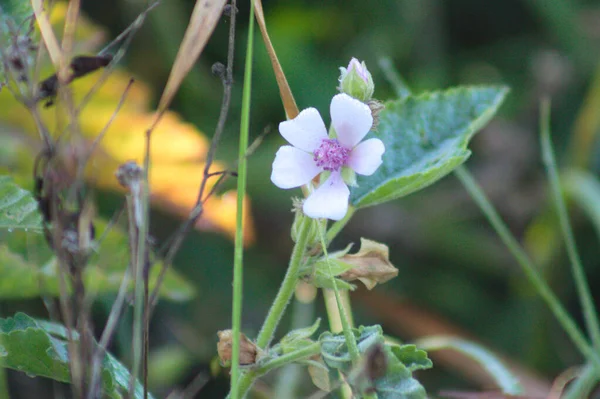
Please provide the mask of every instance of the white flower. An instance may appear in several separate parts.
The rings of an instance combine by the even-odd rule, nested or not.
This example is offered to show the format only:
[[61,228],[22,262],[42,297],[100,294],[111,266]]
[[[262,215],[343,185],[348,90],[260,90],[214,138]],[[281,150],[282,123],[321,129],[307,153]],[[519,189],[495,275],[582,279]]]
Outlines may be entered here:
[[323,183],[304,201],[303,212],[311,218],[326,218],[338,221],[345,216],[348,208],[349,190],[342,177],[342,168],[348,168],[361,175],[372,175],[382,163],[381,158],[385,150],[382,140],[374,138],[361,142],[372,127],[373,117],[368,106],[346,94],[339,94],[333,97],[330,108],[332,125],[338,137],[329,139],[325,125],[318,111],[314,108],[304,109],[295,119],[279,123],[279,132],[291,145],[282,146],[277,152],[273,165],[271,180],[278,188],[289,189],[308,184],[319,174],[325,171],[331,172],[329,178]]

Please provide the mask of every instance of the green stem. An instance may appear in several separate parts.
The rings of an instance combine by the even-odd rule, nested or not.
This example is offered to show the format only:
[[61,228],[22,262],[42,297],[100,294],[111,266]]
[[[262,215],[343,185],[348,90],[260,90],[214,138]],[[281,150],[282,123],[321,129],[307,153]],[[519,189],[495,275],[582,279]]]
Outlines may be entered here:
[[598,323],[598,317],[576,245],[572,228],[569,220],[567,208],[565,203],[558,173],[556,161],[550,137],[550,104],[548,100],[544,100],[541,105],[540,114],[540,130],[542,157],[547,171],[562,234],[566,244],[566,247],[579,298],[582,305],[584,317],[588,333],[591,337],[593,345],[596,350],[600,349],[600,327]]
[[263,375],[268,372],[272,370],[303,359],[309,358],[320,353],[321,349],[321,345],[319,342],[315,342],[305,347],[289,353],[279,356],[278,356],[262,365],[257,371],[257,375]]
[[569,384],[567,390],[564,394],[563,399],[575,399],[586,398],[590,397],[590,395],[598,380],[599,374],[593,364],[585,365],[576,380]]
[[356,209],[350,205],[347,213],[344,218],[332,224],[332,225],[329,229],[326,234],[326,243],[329,244],[339,233],[346,225],[352,217],[356,211]]
[[[289,302],[293,295],[298,279],[298,272],[301,266],[303,257],[307,247],[308,237],[312,221],[309,217],[305,217],[301,223],[297,240],[293,250],[288,269],[275,299],[259,333],[256,343],[260,348],[265,349],[269,344],[272,338],[276,328]],[[258,375],[254,371],[250,371],[241,375],[238,383],[237,390],[242,398],[245,395]]]
[[[237,209],[233,281],[232,340],[231,393],[231,398],[238,399],[239,390],[238,381],[240,373],[239,362],[243,291],[243,256],[244,244],[243,223],[244,219],[243,210],[247,179],[247,160],[246,153],[248,145],[250,112],[253,48],[254,16],[251,12],[249,22],[243,92],[238,162],[237,195]],[[254,4],[251,0],[251,10]]]
[[[309,358],[320,353],[321,347],[319,342],[315,342],[315,343],[293,352],[279,356],[258,368],[249,370],[242,375],[239,384],[239,390],[242,395],[245,395],[255,379],[274,369],[284,366],[293,362]],[[231,393],[227,398],[232,398]]]
[[272,338],[276,328],[283,313],[293,295],[298,279],[298,273],[307,247],[308,237],[312,221],[309,217],[305,217],[300,226],[298,238],[293,250],[288,269],[285,276],[279,291],[273,303],[258,335],[256,343],[261,348],[266,348],[269,344]]
[[568,335],[580,352],[589,360],[593,361],[596,367],[600,369],[600,359],[569,315],[565,310],[553,292],[539,274],[534,265],[526,253],[512,234],[471,174],[465,167],[461,165],[455,169],[455,173],[470,195],[480,208],[503,242],[522,268],[525,274],[531,283],[550,309]]
[[[339,314],[339,318],[341,322],[343,331],[352,361],[356,364],[360,359],[360,353],[357,345],[356,340],[349,323],[347,314],[340,295],[335,278],[332,272],[325,241],[325,237],[320,230],[321,242],[329,274],[330,275],[337,306],[337,310]],[[328,313],[332,307],[327,307]],[[330,320],[333,318],[330,315]]]
[[[280,398],[295,397],[297,388],[302,379],[302,369],[300,365],[296,364],[289,364],[284,367],[279,374],[273,391],[276,398]],[[295,294],[295,298],[292,304],[291,315],[292,319],[291,326],[292,330],[306,327],[310,325],[314,318],[314,312],[315,304],[314,297],[311,301],[306,301],[299,292],[302,288],[300,284],[296,287]],[[310,286],[310,288],[316,292],[316,288]]]

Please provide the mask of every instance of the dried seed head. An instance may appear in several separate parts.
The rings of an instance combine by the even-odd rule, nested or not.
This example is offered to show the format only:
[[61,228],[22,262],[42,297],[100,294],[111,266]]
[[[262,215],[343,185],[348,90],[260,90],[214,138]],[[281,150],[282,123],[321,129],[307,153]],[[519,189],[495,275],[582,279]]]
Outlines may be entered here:
[[231,4],[226,4],[223,9],[223,15],[227,17],[231,17],[232,13],[237,13],[238,11],[238,9],[233,7]]
[[[232,330],[222,330],[217,333],[219,340],[217,344],[217,349],[219,358],[222,364],[226,366],[230,365],[232,357]],[[242,333],[240,333],[240,352],[239,361],[240,365],[247,365],[254,364],[256,361],[257,355],[259,351],[258,347]]]
[[375,131],[380,121],[379,116],[380,112],[385,108],[385,105],[381,102],[377,100],[372,100],[367,103],[371,111],[373,118],[373,122],[372,129]]
[[226,68],[224,64],[220,62],[216,62],[212,65],[211,70],[212,74],[224,80],[226,76]]
[[361,238],[361,247],[358,253],[354,254],[346,254],[338,258],[338,261],[355,266],[338,277],[346,281],[360,280],[369,290],[379,283],[384,283],[397,276],[398,271],[389,260],[389,250],[387,246],[367,239]]
[[134,186],[138,186],[141,179],[143,170],[135,161],[128,161],[120,166],[115,174],[117,179],[122,186],[126,188],[132,189]]

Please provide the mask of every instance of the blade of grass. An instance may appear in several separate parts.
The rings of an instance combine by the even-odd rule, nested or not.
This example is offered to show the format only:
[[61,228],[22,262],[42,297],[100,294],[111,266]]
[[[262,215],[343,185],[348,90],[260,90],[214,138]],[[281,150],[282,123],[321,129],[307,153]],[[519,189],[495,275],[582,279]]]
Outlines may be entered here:
[[593,225],[599,239],[600,237],[600,182],[596,176],[588,171],[580,170],[569,170],[561,174],[561,180],[564,184],[563,188],[569,199],[575,202],[585,213]]
[[480,208],[490,223],[510,252],[515,258],[523,270],[526,276],[550,309],[579,351],[600,370],[600,358],[589,343],[548,285],[539,274],[535,266],[527,254],[517,240],[512,234],[480,187],[466,168],[462,165],[455,169],[455,174],[476,203]]
[[567,252],[571,265],[571,270],[573,274],[579,298],[583,311],[586,326],[594,347],[596,350],[600,350],[600,328],[597,313],[587,280],[576,245],[572,228],[569,220],[567,208],[564,200],[555,157],[550,137],[550,104],[549,100],[543,100],[541,104],[540,115],[540,133],[542,157],[546,168],[555,206],[557,212],[563,238],[566,244]]
[[243,213],[247,179],[247,163],[246,152],[248,148],[251,92],[254,28],[254,17],[251,12],[249,17],[248,38],[246,49],[246,57],[243,88],[238,161],[237,196],[237,207],[234,264],[233,277],[233,295],[232,328],[233,339],[232,346],[231,385],[231,398],[237,399],[239,395],[239,388],[238,381],[240,373],[239,360],[243,291],[243,272],[244,228],[243,224],[244,218]]

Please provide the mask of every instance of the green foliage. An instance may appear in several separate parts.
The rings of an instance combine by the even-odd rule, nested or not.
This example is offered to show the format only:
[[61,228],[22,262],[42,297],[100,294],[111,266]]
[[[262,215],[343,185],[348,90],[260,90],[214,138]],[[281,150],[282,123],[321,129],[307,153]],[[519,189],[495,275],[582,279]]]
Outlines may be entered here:
[[441,92],[435,92],[407,97],[401,100],[387,102],[380,116],[380,122],[373,136],[381,139],[387,148],[383,158],[383,163],[373,176],[357,176],[358,186],[351,191],[351,203],[358,208],[379,204],[399,198],[427,187],[449,173],[469,157],[470,153],[467,147],[472,136],[487,123],[496,112],[508,91],[506,87],[460,87]]
[[[27,18],[33,14],[30,1],[16,0],[0,0],[0,21],[4,25],[6,22],[9,18],[14,27],[18,28],[25,20]],[[2,28],[5,29],[4,26]]]
[[308,327],[293,330],[287,333],[280,341],[278,345],[281,349],[283,353],[292,352],[290,351],[298,349],[308,343],[313,343],[309,338],[317,331],[320,325],[320,319],[317,319],[313,325]]
[[[63,382],[70,382],[69,359],[67,343],[67,332],[65,328],[58,324],[45,321],[37,321],[23,313],[18,313],[11,318],[0,319],[0,366],[24,372],[31,377],[40,376]],[[102,365],[102,378],[104,392],[109,398],[121,399],[128,388],[130,375],[127,369],[111,355],[107,353]],[[143,398],[143,391],[141,385],[137,383],[134,398]]]
[[[41,231],[41,218],[36,201],[29,192],[20,188],[7,176],[0,176],[0,230],[4,229],[8,233],[0,246],[0,298],[11,299],[35,298],[44,295],[59,296],[58,269],[56,259],[48,247],[43,236],[25,234],[24,230]],[[98,293],[117,293],[124,275],[129,257],[129,245],[127,235],[114,225],[108,232],[106,222],[96,221],[95,226],[101,241],[84,272],[84,278],[88,291]],[[182,301],[190,299],[194,294],[194,288],[171,268],[167,273],[160,289],[161,296],[172,301]],[[162,263],[157,261],[153,266],[150,275],[151,287],[156,283]],[[33,250],[34,261],[23,258]]]
[[[426,397],[426,392],[419,382],[412,377],[412,371],[430,368],[432,364],[425,351],[417,349],[415,345],[384,345],[384,337],[380,326],[372,326],[353,329],[359,351],[363,356],[363,364],[356,366],[352,364],[351,357],[343,334],[334,334],[327,332],[321,335],[320,340],[322,344],[321,355],[328,366],[339,370],[348,377],[347,379],[355,391],[362,392],[375,391],[378,398],[390,399],[394,398],[405,399],[421,399]],[[382,354],[386,359],[386,366],[381,375],[372,377],[373,372],[365,369],[372,366],[367,365],[365,358],[369,356],[367,352],[379,344],[384,349]]]
[[[319,339],[322,345],[321,354],[326,364],[330,367],[335,368],[346,374],[350,372],[352,368],[352,361],[345,338],[343,334],[334,334],[330,332],[326,332],[321,335]],[[380,326],[362,326],[357,329],[352,329],[360,353],[364,353],[371,346],[378,343],[382,344],[384,340],[382,330]]]
[[[58,296],[60,292],[58,281],[58,265],[43,236],[39,234],[28,234],[23,231],[15,231],[1,236],[0,251],[0,298],[11,299],[35,298],[44,295]],[[122,230],[113,225],[108,232],[106,222],[97,220],[95,224],[100,242],[83,273],[87,291],[100,294],[117,292],[123,279],[129,258],[128,237]],[[167,272],[160,289],[160,294],[163,298],[174,301],[186,301],[195,295],[194,287],[171,268]],[[11,228],[21,227],[25,229],[35,225],[30,220],[39,220],[40,216],[36,208],[25,218],[30,222],[13,223]],[[153,266],[150,275],[150,287],[155,285],[162,263],[157,261]],[[11,187],[11,192],[17,192],[19,197],[35,201],[27,192],[10,183],[1,187]],[[22,200],[18,202],[29,204],[31,202]],[[133,291],[133,280],[129,286]],[[0,197],[0,202],[6,197]],[[26,205],[28,210],[32,205]],[[29,255],[30,259],[24,258]]]
[[38,210],[38,206],[36,201],[28,191],[22,189],[14,183],[11,177],[7,176],[0,176],[0,230],[5,229],[11,231],[15,229],[19,229],[41,231],[42,227],[41,222],[41,216]]
[[339,261],[338,258],[348,253],[352,247],[352,243],[343,250],[329,254],[329,256],[320,258],[315,262],[302,269],[300,273],[301,276],[307,279],[317,288],[325,288],[334,289],[332,278],[335,278],[336,288],[342,290],[354,290],[357,286],[335,277],[353,268],[354,266],[347,263]]
[[405,366],[412,372],[418,370],[430,369],[433,365],[431,361],[428,357],[426,351],[418,349],[416,345],[412,345],[390,345],[389,347],[393,355]]

